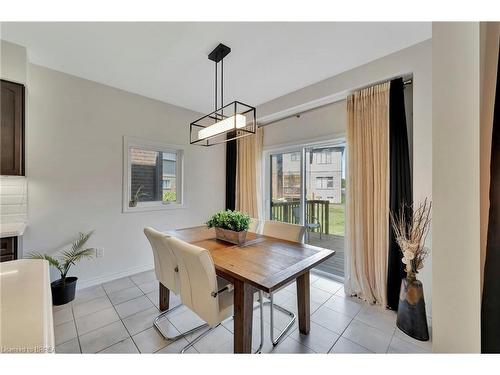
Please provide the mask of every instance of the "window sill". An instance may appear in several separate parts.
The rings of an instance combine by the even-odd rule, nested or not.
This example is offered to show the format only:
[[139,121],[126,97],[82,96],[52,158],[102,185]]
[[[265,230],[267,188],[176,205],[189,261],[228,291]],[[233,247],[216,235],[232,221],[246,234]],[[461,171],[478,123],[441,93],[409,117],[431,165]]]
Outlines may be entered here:
[[186,205],[183,203],[172,203],[171,204],[167,204],[145,205],[141,205],[134,207],[128,207],[130,206],[123,207],[122,212],[125,213],[143,212],[152,211],[172,210],[181,209],[185,209]]

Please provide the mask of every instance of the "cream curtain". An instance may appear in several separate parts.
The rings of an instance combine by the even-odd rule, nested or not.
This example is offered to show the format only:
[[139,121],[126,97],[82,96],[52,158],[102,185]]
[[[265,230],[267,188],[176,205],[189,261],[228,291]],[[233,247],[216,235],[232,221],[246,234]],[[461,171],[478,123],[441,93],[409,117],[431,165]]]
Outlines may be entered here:
[[262,187],[261,183],[262,179],[261,172],[262,158],[263,132],[263,128],[257,128],[255,135],[246,136],[237,140],[237,160],[236,183],[236,198],[235,205],[237,210],[244,212],[256,219],[262,219],[262,196],[261,198]]
[[368,301],[386,306],[388,244],[389,222],[389,83],[384,83],[357,92],[347,98],[348,123],[347,130],[347,184],[346,207],[347,222],[346,233],[346,266],[345,289],[348,294],[355,295]]

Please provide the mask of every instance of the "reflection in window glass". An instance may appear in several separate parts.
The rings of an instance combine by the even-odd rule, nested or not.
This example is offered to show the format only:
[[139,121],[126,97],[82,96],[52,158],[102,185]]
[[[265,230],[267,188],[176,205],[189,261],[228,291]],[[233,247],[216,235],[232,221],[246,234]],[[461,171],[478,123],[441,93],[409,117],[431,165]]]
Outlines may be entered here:
[[275,154],[271,155],[271,212],[270,217],[275,220],[294,223],[298,223],[301,191],[301,168],[300,164],[301,156],[301,152],[292,152],[290,153]]
[[138,148],[130,148],[131,169],[130,188],[131,195],[130,199],[132,199],[137,195],[137,202],[150,202],[161,201],[165,203],[172,202],[177,202],[177,164],[178,154],[175,152],[163,152]]

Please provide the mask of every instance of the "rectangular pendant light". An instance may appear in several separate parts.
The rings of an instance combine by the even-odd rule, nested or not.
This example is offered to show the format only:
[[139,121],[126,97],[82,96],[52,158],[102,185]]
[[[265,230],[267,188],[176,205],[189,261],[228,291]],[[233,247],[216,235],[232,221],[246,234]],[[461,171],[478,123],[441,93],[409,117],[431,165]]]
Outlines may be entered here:
[[[226,56],[231,52],[231,48],[221,43],[208,55],[208,59],[215,63],[215,110],[209,114],[202,117],[190,124],[190,144],[205,146],[209,146],[238,139],[256,133],[256,108],[237,101],[224,105],[224,66],[223,61]],[[221,67],[220,88],[220,95],[222,106],[218,108],[218,66],[219,62]]]
[[198,139],[201,140],[209,138],[220,134],[226,132],[233,130],[240,129],[246,126],[246,117],[240,114],[235,115],[231,117],[218,122],[210,126],[203,129],[198,132]]
[[190,124],[190,143],[202,146],[210,146],[246,136],[255,134],[256,128],[255,108],[237,101],[235,101],[197,120]]

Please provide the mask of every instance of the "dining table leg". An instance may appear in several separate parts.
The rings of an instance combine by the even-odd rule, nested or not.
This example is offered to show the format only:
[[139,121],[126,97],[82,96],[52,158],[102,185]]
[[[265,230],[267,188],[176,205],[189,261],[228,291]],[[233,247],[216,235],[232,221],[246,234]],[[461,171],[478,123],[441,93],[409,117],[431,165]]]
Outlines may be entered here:
[[298,309],[299,327],[299,331],[303,334],[308,334],[310,331],[310,279],[309,270],[297,278],[296,282],[297,286],[297,297]]
[[166,287],[160,282],[159,285],[159,310],[161,311],[165,311],[169,309],[169,298],[170,292],[168,288]]
[[234,353],[251,353],[252,349],[252,334],[253,312],[253,298],[254,288],[249,284],[239,280],[234,280],[233,284],[234,286]]

